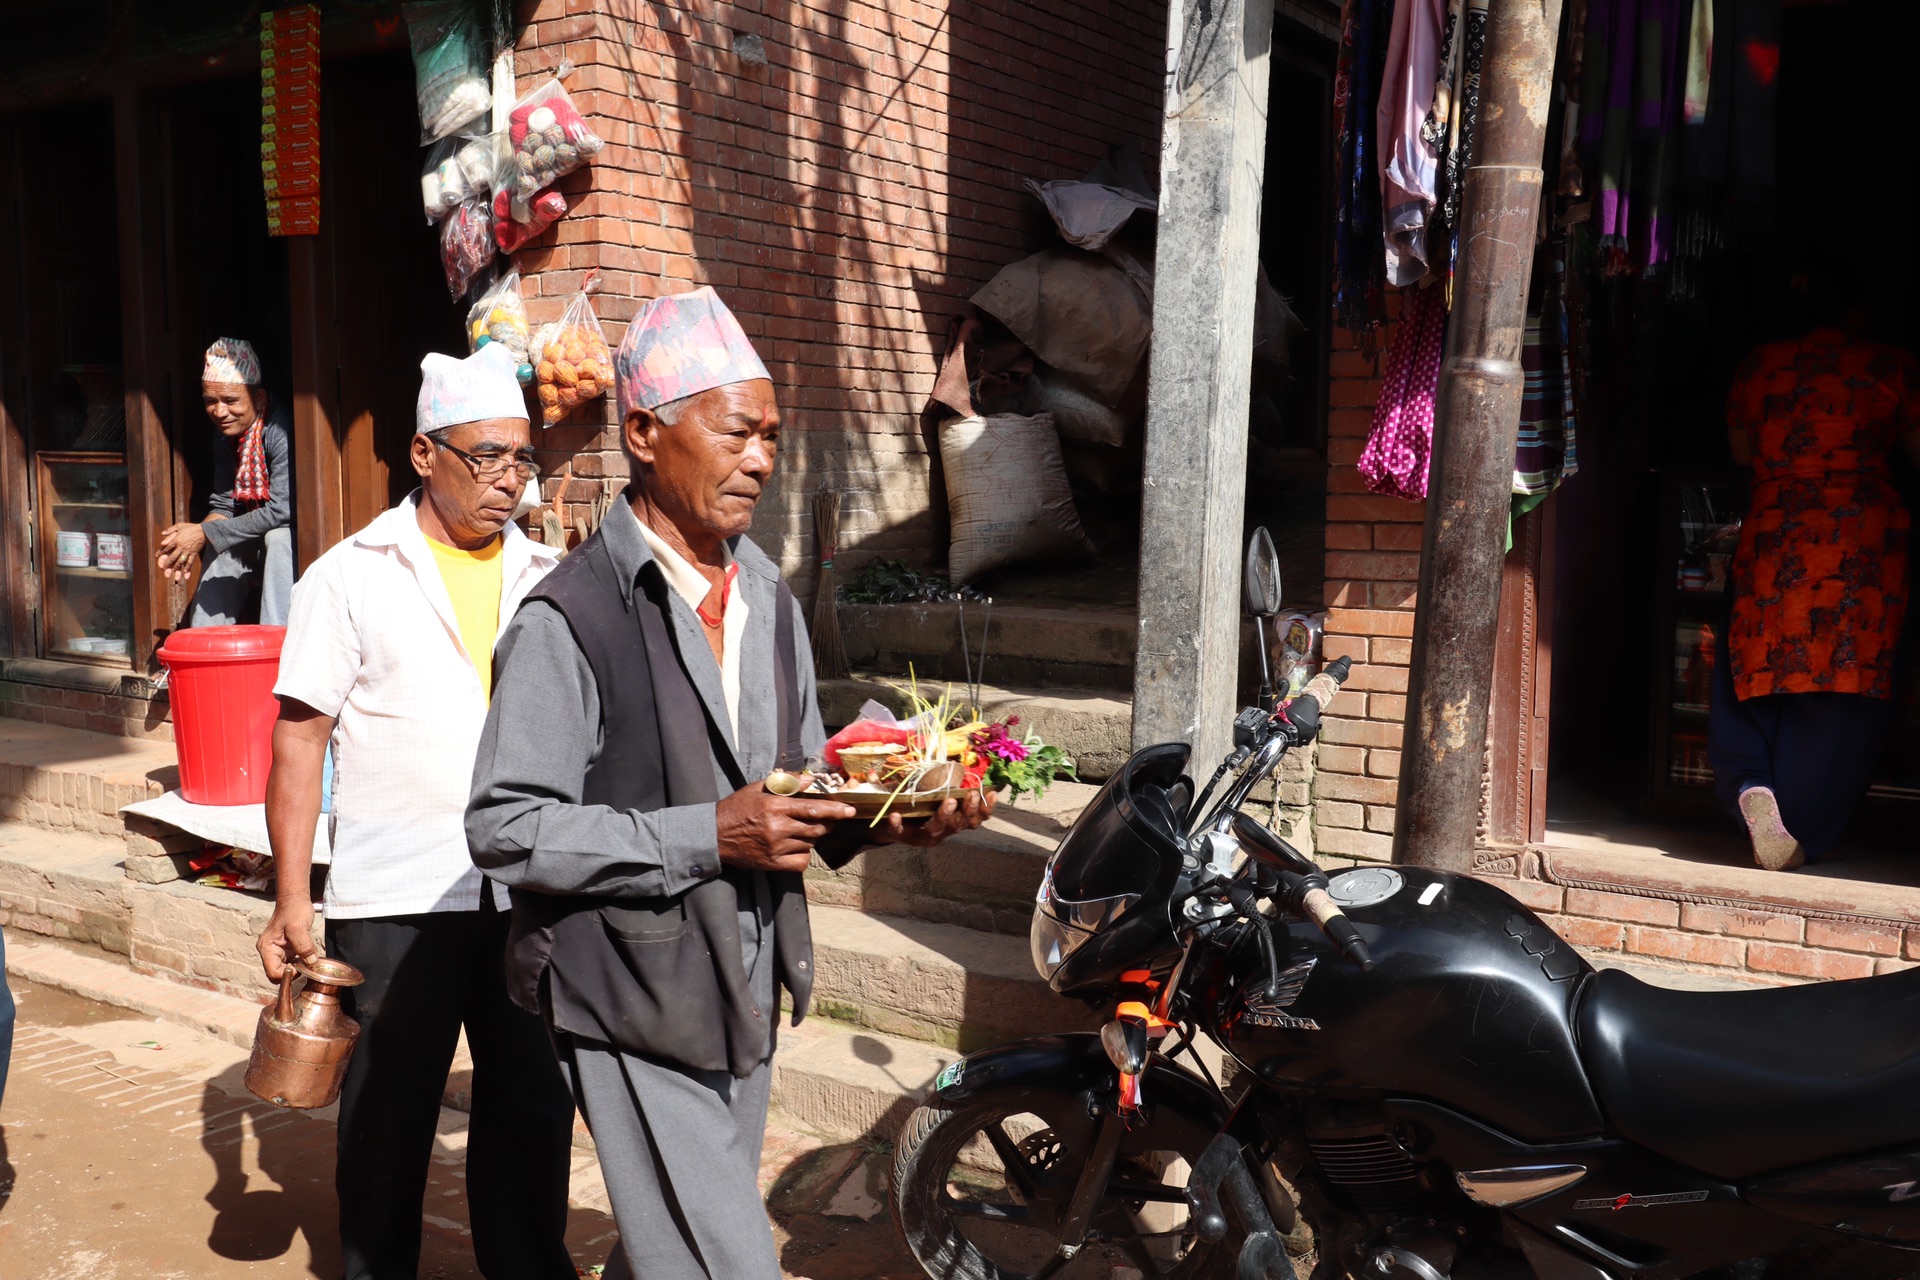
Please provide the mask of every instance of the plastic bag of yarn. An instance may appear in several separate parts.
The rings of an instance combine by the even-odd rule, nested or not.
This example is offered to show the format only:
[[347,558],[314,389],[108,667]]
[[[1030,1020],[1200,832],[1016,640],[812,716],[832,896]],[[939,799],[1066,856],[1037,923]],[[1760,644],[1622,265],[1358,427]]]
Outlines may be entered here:
[[542,234],[567,211],[566,199],[558,192],[549,190],[537,194],[531,202],[528,221],[517,220],[512,212],[515,202],[507,191],[495,192],[492,207],[494,236],[502,252],[511,254]]
[[482,27],[476,7],[467,0],[416,0],[401,7],[407,24],[416,78],[416,93],[423,145],[456,134],[492,108],[491,85],[492,36]]
[[442,263],[451,296],[456,301],[466,296],[476,278],[492,262],[496,249],[485,200],[467,200],[443,220],[440,227],[440,248]]
[[467,322],[470,352],[491,344],[502,345],[516,356],[519,362],[517,372],[522,384],[531,382],[533,374],[528,352],[531,337],[518,269],[509,269],[480,295],[468,311]]
[[588,294],[595,283],[591,275],[581,291],[570,301],[560,321],[543,327],[534,336],[530,349],[543,424],[550,426],[562,421],[574,408],[606,393],[613,383],[612,357]]
[[509,117],[507,154],[495,184],[495,192],[507,191],[513,204],[512,215],[516,221],[531,221],[531,201],[536,194],[592,158],[605,144],[591,129],[559,81],[572,67],[563,62],[556,76],[542,82],[517,101]]
[[436,223],[468,199],[487,199],[491,195],[495,174],[507,144],[506,131],[476,137],[456,136],[441,140],[431,150],[422,178],[423,208],[429,223]]

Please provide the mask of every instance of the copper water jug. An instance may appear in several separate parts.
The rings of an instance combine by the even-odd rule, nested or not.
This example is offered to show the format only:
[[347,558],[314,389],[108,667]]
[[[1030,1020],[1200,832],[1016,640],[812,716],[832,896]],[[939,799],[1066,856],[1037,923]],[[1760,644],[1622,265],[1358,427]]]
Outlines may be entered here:
[[[338,1099],[349,1059],[360,1034],[360,1025],[341,1010],[338,990],[361,984],[365,977],[352,966],[338,960],[318,957],[286,965],[277,1003],[262,1010],[245,1082],[249,1092],[276,1106],[301,1109],[326,1107]],[[307,981],[297,999],[292,993],[292,980],[296,973]]]

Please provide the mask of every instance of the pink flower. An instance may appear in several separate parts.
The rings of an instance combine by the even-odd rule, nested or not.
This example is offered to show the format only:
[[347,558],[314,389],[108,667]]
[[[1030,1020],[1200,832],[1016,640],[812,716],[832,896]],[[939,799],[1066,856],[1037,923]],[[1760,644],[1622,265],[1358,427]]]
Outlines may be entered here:
[[1024,761],[1028,756],[1027,746],[1019,741],[1004,736],[990,740],[983,744],[983,750],[1005,761],[1012,762]]

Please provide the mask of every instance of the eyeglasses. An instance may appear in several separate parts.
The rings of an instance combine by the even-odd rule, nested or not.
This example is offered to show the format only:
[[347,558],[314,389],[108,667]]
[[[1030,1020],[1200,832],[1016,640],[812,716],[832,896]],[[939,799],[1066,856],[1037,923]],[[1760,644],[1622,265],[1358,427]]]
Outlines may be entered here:
[[470,468],[476,481],[490,483],[499,480],[511,469],[517,472],[522,481],[531,481],[539,475],[539,465],[530,459],[510,454],[499,454],[477,456],[442,441],[433,440],[437,446],[461,458]]

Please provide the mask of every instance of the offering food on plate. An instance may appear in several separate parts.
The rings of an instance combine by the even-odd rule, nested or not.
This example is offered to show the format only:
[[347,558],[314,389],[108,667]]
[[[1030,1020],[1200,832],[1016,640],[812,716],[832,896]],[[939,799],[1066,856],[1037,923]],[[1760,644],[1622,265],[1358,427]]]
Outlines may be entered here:
[[916,687],[908,691],[913,713],[906,722],[887,725],[871,719],[858,720],[833,736],[822,750],[826,770],[814,774],[812,790],[850,803],[864,815],[871,809],[874,823],[891,812],[907,818],[931,816],[945,800],[974,792],[1011,790],[1013,796],[1039,794],[1059,776],[1074,777],[1074,764],[1059,747],[1046,745],[1030,733],[1016,738],[1010,730],[1019,723],[1017,716],[993,723],[955,707],[947,696],[934,703],[920,696]]

